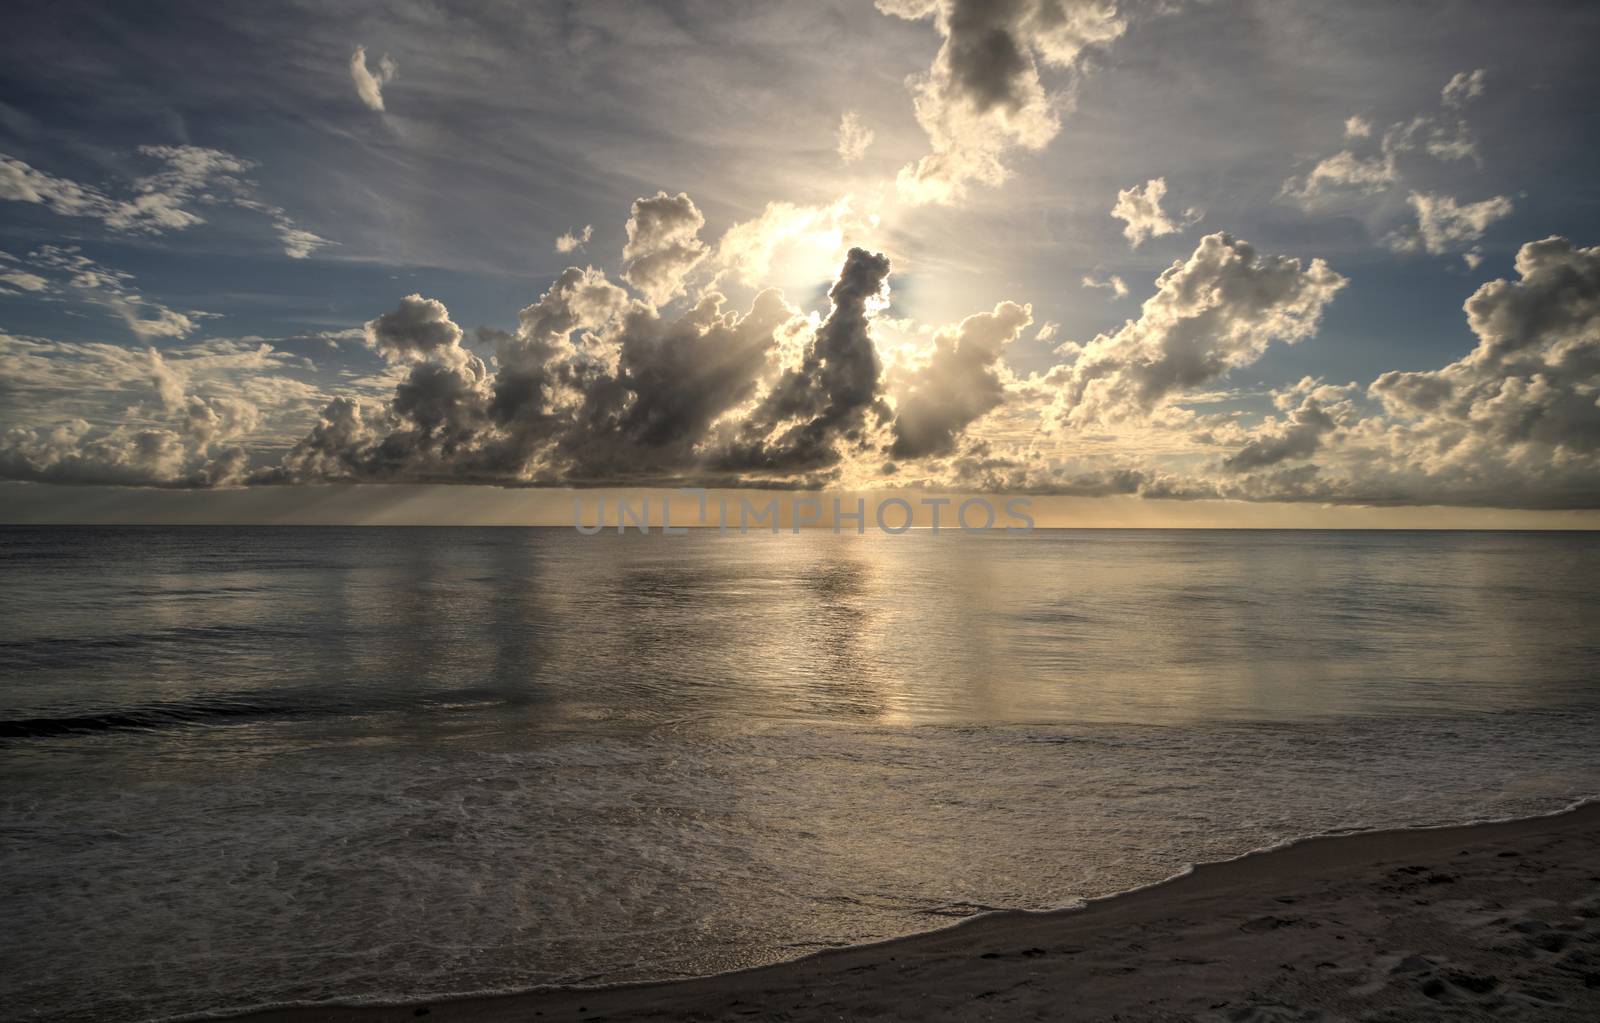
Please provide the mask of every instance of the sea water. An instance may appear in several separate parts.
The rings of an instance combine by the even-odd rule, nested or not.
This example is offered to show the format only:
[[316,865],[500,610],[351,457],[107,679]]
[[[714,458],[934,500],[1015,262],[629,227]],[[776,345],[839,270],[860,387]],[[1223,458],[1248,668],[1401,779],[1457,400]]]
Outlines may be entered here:
[[146,1019],[284,1003],[385,1000],[704,974],[932,928],[990,909],[1055,907],[1157,881],[1192,865],[1311,834],[1544,813],[1600,790],[1600,535],[1535,533],[1040,531],[1029,534],[580,535],[571,529],[0,528],[0,1002],[9,1018]]

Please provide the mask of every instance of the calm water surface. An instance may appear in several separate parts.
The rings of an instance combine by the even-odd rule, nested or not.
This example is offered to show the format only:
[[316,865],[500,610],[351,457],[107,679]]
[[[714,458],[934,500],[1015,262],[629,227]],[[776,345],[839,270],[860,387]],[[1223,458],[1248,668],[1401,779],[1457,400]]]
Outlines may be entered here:
[[1053,907],[1164,878],[1187,865],[1318,832],[1546,812],[1600,790],[1600,536],[1579,534],[1084,531],[1005,535],[581,536],[567,529],[0,528],[0,892],[0,1004],[31,1019],[139,1019],[280,1002],[376,999],[694,974],[772,961],[821,947],[922,930],[993,907]]

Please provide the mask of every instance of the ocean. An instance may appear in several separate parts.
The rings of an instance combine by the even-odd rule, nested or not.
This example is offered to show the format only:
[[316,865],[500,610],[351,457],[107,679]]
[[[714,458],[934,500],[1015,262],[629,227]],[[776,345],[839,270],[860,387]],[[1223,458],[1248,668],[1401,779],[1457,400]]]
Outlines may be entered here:
[[1189,866],[1324,832],[1472,821],[1555,811],[1600,789],[1600,534],[1041,530],[1030,534],[580,535],[567,528],[0,527],[0,895],[0,1003],[12,1019],[146,1020],[283,1003],[373,1001],[695,975],[938,927],[991,909],[1060,907],[1165,879]]

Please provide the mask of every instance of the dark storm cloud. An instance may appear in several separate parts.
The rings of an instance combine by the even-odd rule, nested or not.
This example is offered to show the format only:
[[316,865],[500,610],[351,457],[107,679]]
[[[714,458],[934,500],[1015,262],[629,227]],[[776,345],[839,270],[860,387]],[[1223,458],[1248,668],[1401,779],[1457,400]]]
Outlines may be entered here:
[[328,404],[309,433],[286,454],[278,467],[261,474],[260,482],[294,482],[356,478],[367,474],[364,456],[370,446],[372,433],[359,400],[338,396]]
[[558,435],[571,428],[570,410],[559,407],[564,393],[583,386],[598,387],[600,375],[586,363],[584,349],[572,341],[573,333],[600,330],[630,306],[625,292],[595,269],[568,268],[537,301],[520,312],[517,332],[481,330],[477,338],[495,349],[496,372],[460,343],[464,335],[440,301],[408,295],[397,309],[366,324],[367,342],[394,361],[414,363],[388,402],[376,410],[343,395],[330,402],[313,430],[290,451],[281,465],[259,475],[261,482],[296,482],[321,479],[524,481],[536,470],[535,460]]
[[980,113],[999,105],[1015,110],[1028,100],[1021,85],[1033,69],[1033,62],[1020,36],[1021,14],[1032,5],[1019,0],[960,0],[951,5],[946,16],[948,25],[947,58],[953,85],[962,92]]
[[739,439],[716,459],[720,468],[768,473],[802,472],[829,467],[841,459],[840,442],[862,447],[869,411],[881,421],[890,414],[881,396],[881,366],[869,329],[868,303],[883,296],[890,269],[888,258],[857,248],[849,250],[844,266],[829,293],[833,308],[808,345],[801,365],[784,372],[741,428]]
[[421,362],[397,385],[391,402],[372,410],[359,400],[341,396],[331,400],[308,435],[295,445],[277,466],[255,474],[256,483],[307,482],[317,480],[484,480],[493,475],[485,470],[485,443],[491,436],[487,371],[482,361],[471,355],[455,363]]
[[490,415],[502,433],[493,459],[502,473],[515,475],[526,468],[535,452],[563,430],[565,419],[556,405],[562,391],[579,386],[578,376],[584,372],[579,348],[570,339],[574,332],[591,332],[610,323],[631,305],[626,293],[597,269],[572,267],[565,270],[538,300],[521,311],[516,332],[480,330],[480,340],[493,346],[497,370],[491,386]]
[[425,298],[418,293],[401,298],[398,308],[365,323],[364,333],[367,344],[387,358],[404,361],[434,358],[458,346],[463,334],[461,328],[451,321],[444,305],[436,300]]
[[1086,48],[1111,42],[1125,32],[1126,24],[1114,3],[1097,0],[877,0],[880,11],[911,19],[932,17],[944,40],[928,71],[909,80],[917,119],[928,137],[932,153],[901,170],[897,182],[901,196],[915,203],[955,204],[965,196],[971,181],[996,186],[1010,175],[1004,156],[1013,148],[1036,150],[1046,147],[1060,129],[1060,112],[1067,102],[1062,95],[1047,91],[1040,77],[1039,67],[1072,68]]
[[727,411],[750,398],[775,343],[775,332],[794,315],[778,292],[769,290],[757,296],[749,313],[741,317],[721,310],[722,296],[710,295],[674,323],[663,320],[650,308],[634,307],[621,323],[617,373],[595,377],[587,388],[571,429],[562,439],[561,448],[574,462],[574,473],[586,478],[611,478],[668,473],[693,466],[714,422]]
[[[523,310],[517,332],[481,331],[478,339],[495,347],[495,372],[459,343],[463,335],[440,302],[414,295],[367,326],[370,344],[411,368],[389,402],[376,410],[348,397],[336,398],[279,467],[257,475],[259,483],[323,479],[438,480],[519,483],[729,478],[729,472],[746,471],[777,479],[834,465],[846,445],[861,446],[868,413],[889,414],[880,394],[880,368],[868,328],[869,306],[884,293],[888,260],[853,249],[831,291],[833,311],[816,330],[797,365],[780,371],[765,394],[758,390],[783,332],[802,322],[776,291],[761,292],[744,315],[724,310],[721,295],[705,295],[680,317],[664,319],[652,305],[631,300],[598,270],[570,268],[537,302]],[[749,402],[751,410],[722,429],[717,424]]]
[[441,302],[414,294],[404,297],[397,308],[365,324],[366,342],[392,362],[410,368],[384,408],[368,411],[360,400],[339,395],[327,405],[310,433],[293,447],[278,466],[256,473],[257,482],[297,482],[314,479],[425,479],[476,478],[483,474],[484,443],[491,435],[491,375],[482,359],[459,344],[464,334]]

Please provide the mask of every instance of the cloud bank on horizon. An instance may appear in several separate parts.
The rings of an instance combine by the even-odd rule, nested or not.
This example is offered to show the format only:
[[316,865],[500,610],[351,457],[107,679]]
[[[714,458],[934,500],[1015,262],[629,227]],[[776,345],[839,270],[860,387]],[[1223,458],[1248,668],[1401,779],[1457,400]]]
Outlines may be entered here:
[[[306,320],[291,334],[223,334],[237,288],[182,290],[135,246],[168,244],[221,216],[244,238],[256,217],[283,258],[353,273],[338,260],[385,264],[300,225],[341,237],[328,198],[292,215],[255,176],[271,158],[188,144],[140,144],[138,176],[79,178],[0,154],[0,199],[35,216],[0,253],[0,306],[71,317],[73,336],[109,316],[124,338],[83,340],[0,326],[0,479],[200,489],[332,482],[914,488],[1147,498],[1530,508],[1600,508],[1600,248],[1560,233],[1505,236],[1533,192],[1489,189],[1476,176],[1487,155],[1471,115],[1498,87],[1491,69],[1459,67],[1435,78],[1431,95],[1395,99],[1396,114],[1360,107],[1329,113],[1322,143],[1259,168],[1268,244],[1252,244],[1229,221],[1228,183],[1190,176],[1163,150],[1106,171],[1121,183],[1080,200],[1107,240],[1079,270],[1061,269],[1053,289],[992,293],[1018,275],[1009,261],[986,273],[984,222],[1007,219],[1013,191],[1039,202],[1030,162],[1070,142],[1086,83],[1112,77],[1167,25],[1211,12],[1097,0],[877,0],[878,16],[926,39],[926,65],[903,76],[901,123],[865,99],[819,118],[815,149],[846,188],[770,197],[742,218],[721,208],[716,189],[641,187],[611,215],[557,210],[539,248],[571,259],[505,327],[453,313],[414,260],[386,303],[355,322]],[[1471,347],[1444,357],[1385,346],[1360,380],[1317,369],[1329,319],[1392,265],[1456,277],[1477,271],[1498,247],[1514,256],[1507,271],[1469,284],[1454,316]],[[426,106],[460,85],[393,34],[384,45],[407,61],[406,92],[384,96],[399,63],[346,48],[344,94],[388,155],[427,145]],[[991,294],[944,322],[919,315],[943,285]],[[1327,254],[1286,242],[1285,220],[1356,235]],[[1048,230],[1002,254],[1050,277]],[[1404,337],[1403,297],[1368,302]],[[94,226],[104,239],[49,235],[54,223]],[[1277,362],[1276,383],[1243,382]]]

